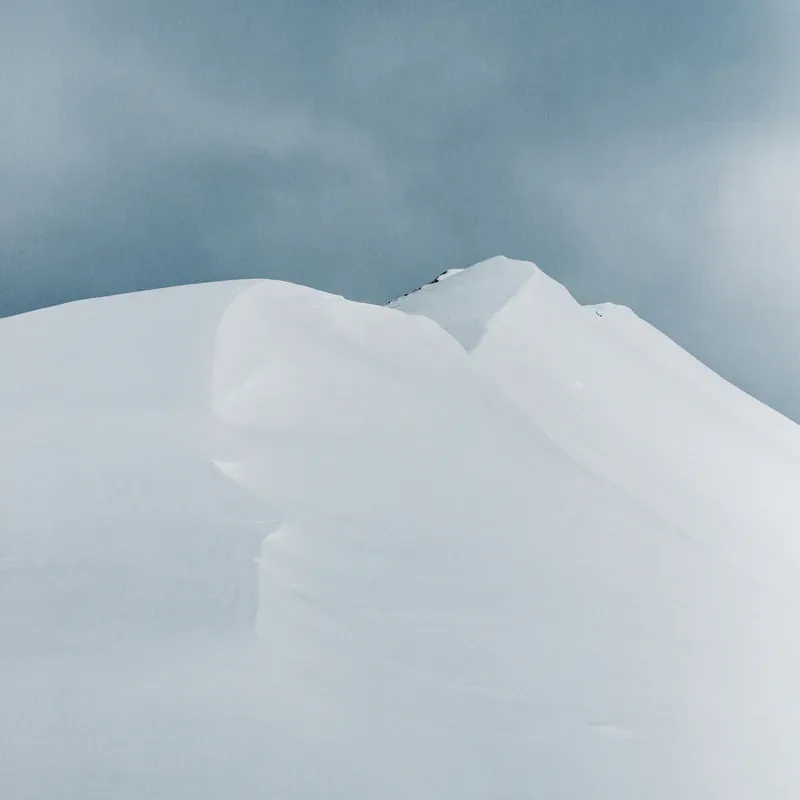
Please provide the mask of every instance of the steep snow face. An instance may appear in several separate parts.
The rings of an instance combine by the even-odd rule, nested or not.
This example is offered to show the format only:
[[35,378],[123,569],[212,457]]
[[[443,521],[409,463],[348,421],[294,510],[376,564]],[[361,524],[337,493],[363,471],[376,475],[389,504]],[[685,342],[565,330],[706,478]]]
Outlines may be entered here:
[[113,797],[460,798],[796,798],[800,783],[794,745],[800,736],[798,602],[794,566],[798,503],[786,489],[797,472],[797,429],[724,383],[625,310],[583,307],[531,264],[493,258],[380,309],[278,281],[220,284],[98,300],[0,321],[1,587],[6,613],[0,631],[2,781],[9,797]]
[[684,530],[687,535],[748,572],[763,567],[767,581],[774,582],[778,570],[793,583],[800,558],[800,511],[796,488],[800,465],[800,428],[731,386],[626,308],[610,305],[582,307],[563,288],[532,264],[498,257],[475,266],[444,284],[432,284],[393,303],[395,307],[436,320],[470,352],[472,364],[566,452]]

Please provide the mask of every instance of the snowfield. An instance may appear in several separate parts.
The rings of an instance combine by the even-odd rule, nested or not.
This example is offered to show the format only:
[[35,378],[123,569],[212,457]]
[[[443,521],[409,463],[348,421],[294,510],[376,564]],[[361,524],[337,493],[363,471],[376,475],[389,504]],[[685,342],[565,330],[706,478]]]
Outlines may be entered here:
[[12,800],[120,799],[421,800],[796,800],[800,795],[800,428],[722,380],[625,308],[581,305],[533,264],[498,258],[444,276],[384,308],[277,281],[249,281],[199,285],[86,301],[0,320],[0,796]]

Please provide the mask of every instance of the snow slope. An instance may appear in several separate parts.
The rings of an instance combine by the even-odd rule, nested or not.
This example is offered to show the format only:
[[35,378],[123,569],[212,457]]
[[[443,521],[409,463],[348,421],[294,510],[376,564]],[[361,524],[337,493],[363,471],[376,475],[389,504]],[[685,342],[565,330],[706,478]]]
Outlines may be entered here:
[[0,321],[0,671],[0,786],[4,796],[32,798],[562,798],[796,798],[800,785],[794,745],[800,735],[797,557],[800,504],[791,490],[800,469],[798,428],[722,381],[624,308],[583,308],[532,264],[492,258],[380,309],[278,281],[213,284],[95,300]]
[[394,303],[394,307],[435,319],[471,353],[472,362],[566,452],[675,523],[696,540],[752,570],[754,560],[767,560],[770,579],[774,579],[774,557],[795,567],[800,563],[800,521],[796,497],[797,471],[800,460],[800,428],[722,380],[626,308],[612,305],[581,307],[564,288],[531,264],[498,257],[477,265],[444,284],[437,282]]

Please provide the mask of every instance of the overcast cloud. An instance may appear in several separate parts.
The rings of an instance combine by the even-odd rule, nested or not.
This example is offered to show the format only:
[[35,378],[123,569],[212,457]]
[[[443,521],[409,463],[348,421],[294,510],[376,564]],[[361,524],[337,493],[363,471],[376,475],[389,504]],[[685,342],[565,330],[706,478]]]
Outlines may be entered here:
[[721,0],[656,2],[576,0],[373,2],[321,0],[5,0],[0,6],[0,315],[85,296],[203,280],[252,276],[287,278],[364,300],[385,301],[453,266],[463,266],[497,253],[532,259],[584,300],[625,302],[725,375],[780,409],[800,419],[800,261],[795,240],[800,215],[799,16],[792,2]]

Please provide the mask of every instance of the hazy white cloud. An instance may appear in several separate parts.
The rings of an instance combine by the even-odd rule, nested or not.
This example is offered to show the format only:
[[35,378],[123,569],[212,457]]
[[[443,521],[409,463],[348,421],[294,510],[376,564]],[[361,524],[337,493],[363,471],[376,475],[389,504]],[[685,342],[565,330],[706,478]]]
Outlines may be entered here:
[[800,222],[800,126],[796,129],[777,129],[743,143],[729,155],[726,171],[720,184],[718,201],[715,209],[716,235],[720,238],[721,264],[728,264],[732,289],[738,292],[750,291],[761,282],[770,290],[776,304],[790,302],[796,308],[800,307],[800,251],[798,247],[798,226]]

